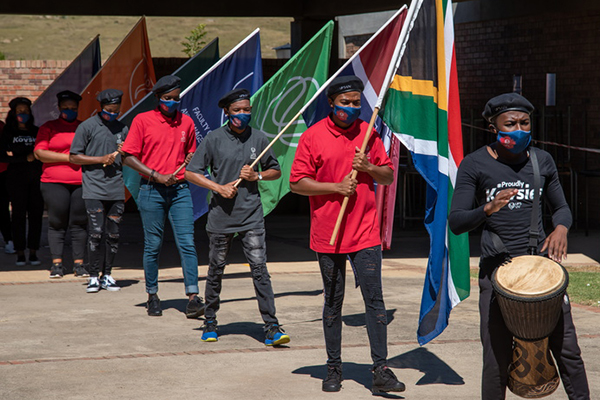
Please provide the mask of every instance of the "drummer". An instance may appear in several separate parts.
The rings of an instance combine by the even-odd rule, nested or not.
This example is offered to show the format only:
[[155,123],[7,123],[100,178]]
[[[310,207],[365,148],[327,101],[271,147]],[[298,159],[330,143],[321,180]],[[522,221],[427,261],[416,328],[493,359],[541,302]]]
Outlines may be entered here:
[[[528,250],[534,190],[533,166],[530,157],[532,104],[518,93],[508,93],[492,98],[486,105],[482,116],[489,122],[489,129],[498,136],[495,142],[481,148],[464,158],[459,168],[449,218],[450,228],[456,235],[473,230],[483,224],[479,278],[480,298],[480,332],[483,350],[482,399],[504,399],[508,376],[508,368],[512,358],[512,334],[506,326],[494,296],[491,281],[492,273],[508,258],[529,254]],[[548,204],[552,210],[553,231],[546,237],[543,227],[541,204],[538,219],[538,254],[546,255],[556,262],[561,262],[567,256],[567,234],[572,222],[572,217],[559,181],[556,166],[550,154],[540,149],[536,150],[540,173],[540,193],[545,195]],[[590,399],[590,394],[586,374],[572,318],[568,295],[562,306],[563,314],[549,340],[549,345],[557,364],[568,399]]]

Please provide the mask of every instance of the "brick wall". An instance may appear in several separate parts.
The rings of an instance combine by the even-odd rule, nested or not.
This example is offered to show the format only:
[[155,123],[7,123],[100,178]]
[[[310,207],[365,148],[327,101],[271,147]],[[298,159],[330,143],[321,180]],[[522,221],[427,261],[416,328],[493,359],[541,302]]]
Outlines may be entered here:
[[0,118],[4,119],[9,109],[8,102],[13,98],[19,96],[27,97],[33,101],[38,97],[69,64],[70,61],[62,60],[0,60]]
[[[523,76],[523,94],[538,108],[534,117],[534,137],[567,144],[570,133],[572,145],[600,148],[600,53],[597,49],[597,43],[600,38],[600,11],[583,12],[539,15],[517,18],[457,24],[455,28],[456,54],[463,120],[469,120],[471,115],[475,116],[474,123],[483,127],[480,115],[487,100],[497,94],[512,91],[512,78],[515,74]],[[575,151],[570,154],[558,148],[549,146],[545,148],[554,155],[561,172],[567,200],[571,202],[570,172],[600,168],[600,155]],[[545,95],[546,73],[556,73],[556,107],[545,107]],[[472,141],[470,129],[465,129],[466,148],[478,146],[493,139],[491,135],[481,132],[474,132]],[[590,179],[590,210],[597,210],[600,206],[600,184]],[[583,216],[584,204],[584,182],[580,179],[578,202],[580,221]],[[593,219],[600,222],[600,215],[594,211]]]

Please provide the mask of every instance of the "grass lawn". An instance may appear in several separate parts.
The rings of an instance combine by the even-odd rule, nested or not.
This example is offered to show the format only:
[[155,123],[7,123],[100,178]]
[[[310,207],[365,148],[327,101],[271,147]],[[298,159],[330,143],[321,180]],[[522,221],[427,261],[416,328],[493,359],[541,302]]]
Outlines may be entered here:
[[[591,306],[600,307],[600,272],[569,270],[569,285],[567,291],[572,303]],[[470,274],[471,278],[478,279],[478,269],[471,269]]]
[[[92,38],[100,34],[102,57],[105,61],[139,19],[138,17],[107,16],[50,16],[28,15],[0,15],[0,50],[8,60],[71,60],[76,57]],[[185,57],[180,42],[199,24],[206,24],[206,43],[218,36],[221,56],[225,54],[257,27],[261,29],[261,49],[263,58],[276,58],[275,52],[272,48],[288,43],[290,39],[290,28],[291,18],[249,18],[225,17],[221,18],[183,17],[147,17],[147,23],[151,52],[154,57]]]

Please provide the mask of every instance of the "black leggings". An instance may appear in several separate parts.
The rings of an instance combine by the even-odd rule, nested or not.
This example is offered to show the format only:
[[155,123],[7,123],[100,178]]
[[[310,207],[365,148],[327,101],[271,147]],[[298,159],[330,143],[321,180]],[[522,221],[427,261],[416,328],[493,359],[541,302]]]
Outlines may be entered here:
[[6,181],[7,173],[3,171],[0,175],[0,232],[2,235],[5,243],[12,241],[11,220],[9,205],[10,205],[9,196],[6,185]]
[[39,176],[35,171],[28,171],[12,170],[8,169],[7,174],[6,185],[10,198],[12,210],[12,232],[15,250],[19,251],[23,251],[27,248],[34,250],[38,250],[40,246],[43,213],[44,209],[44,202],[41,194]]
[[66,232],[68,227],[71,233],[72,249],[72,255],[74,260],[81,260],[84,258],[87,236],[87,216],[85,204],[82,198],[82,189],[81,185],[73,185],[61,183],[53,183],[41,182],[41,191],[47,207],[48,217],[48,240],[51,254],[53,259],[62,259]]

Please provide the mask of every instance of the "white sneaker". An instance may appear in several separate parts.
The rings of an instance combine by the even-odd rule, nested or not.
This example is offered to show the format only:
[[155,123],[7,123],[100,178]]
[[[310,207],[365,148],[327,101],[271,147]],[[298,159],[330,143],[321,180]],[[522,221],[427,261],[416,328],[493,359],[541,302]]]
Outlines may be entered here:
[[88,282],[88,285],[86,291],[88,293],[95,293],[99,292],[100,288],[100,285],[98,277],[91,277]]
[[120,289],[113,277],[110,275],[103,275],[100,280],[101,288],[110,291],[119,291]]
[[15,254],[16,252],[14,248],[14,244],[13,241],[7,241],[9,242],[5,244],[4,251],[7,254]]

